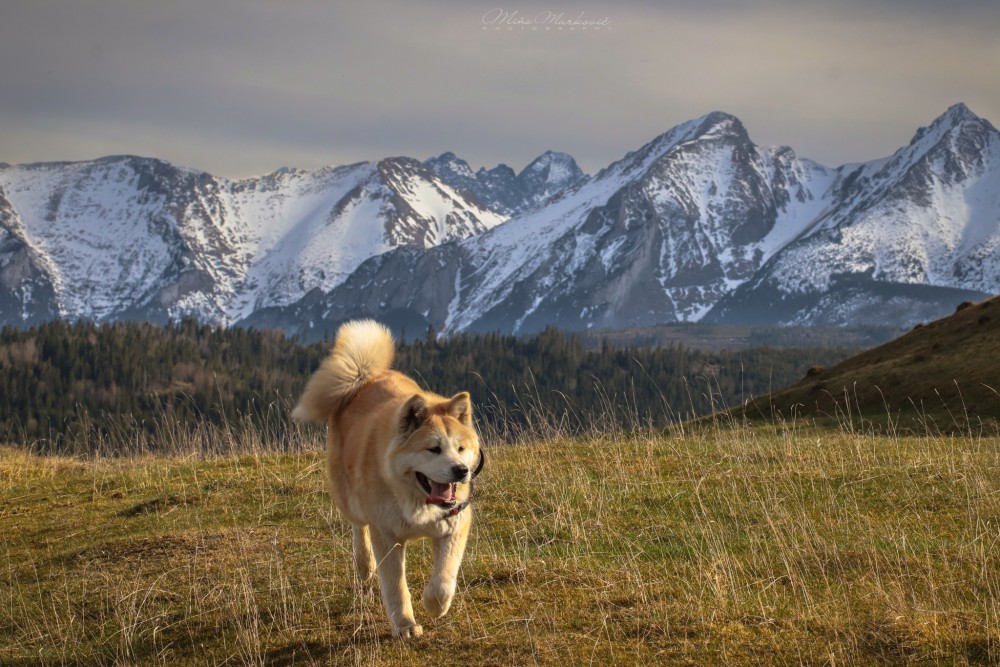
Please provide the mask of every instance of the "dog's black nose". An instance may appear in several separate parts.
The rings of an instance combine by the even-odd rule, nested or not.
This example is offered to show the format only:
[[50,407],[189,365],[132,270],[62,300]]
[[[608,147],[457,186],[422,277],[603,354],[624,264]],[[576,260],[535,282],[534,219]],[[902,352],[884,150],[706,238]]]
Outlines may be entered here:
[[469,468],[464,465],[457,465],[452,467],[452,472],[455,479],[458,480],[464,479],[469,473]]

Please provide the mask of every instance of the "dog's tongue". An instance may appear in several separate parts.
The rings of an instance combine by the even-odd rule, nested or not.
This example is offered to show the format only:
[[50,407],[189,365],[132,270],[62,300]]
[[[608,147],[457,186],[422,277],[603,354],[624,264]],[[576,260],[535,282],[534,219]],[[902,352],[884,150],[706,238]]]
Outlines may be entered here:
[[431,504],[444,503],[451,503],[455,502],[456,492],[456,485],[452,483],[440,483],[430,480],[431,492],[426,501]]

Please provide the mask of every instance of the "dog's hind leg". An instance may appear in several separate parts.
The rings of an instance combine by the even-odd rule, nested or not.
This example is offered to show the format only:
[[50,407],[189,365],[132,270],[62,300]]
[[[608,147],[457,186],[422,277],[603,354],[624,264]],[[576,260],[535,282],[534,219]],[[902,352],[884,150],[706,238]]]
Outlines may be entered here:
[[405,575],[405,545],[396,541],[375,528],[371,532],[371,542],[377,562],[377,570],[383,602],[392,625],[392,636],[404,639],[420,636],[423,631],[421,626],[416,623]]
[[367,526],[360,526],[352,525],[354,559],[359,577],[363,582],[368,580],[376,573],[376,565],[371,545],[369,530]]
[[451,534],[433,540],[434,567],[432,577],[423,591],[422,602],[425,609],[435,618],[442,616],[448,612],[456,589],[458,572],[462,561],[471,524],[471,509],[462,514],[456,530]]

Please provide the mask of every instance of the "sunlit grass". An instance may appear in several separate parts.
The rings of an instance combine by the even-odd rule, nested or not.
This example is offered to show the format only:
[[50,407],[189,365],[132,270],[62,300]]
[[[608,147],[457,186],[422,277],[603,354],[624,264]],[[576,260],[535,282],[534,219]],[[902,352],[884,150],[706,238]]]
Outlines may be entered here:
[[[573,439],[557,435],[505,445],[492,439],[488,466],[476,486],[475,523],[452,612],[438,622],[419,617],[427,634],[410,644],[393,640],[376,591],[356,581],[351,568],[349,528],[332,509],[325,492],[321,432],[304,430],[293,454],[268,453],[262,446],[219,455],[184,454],[179,442],[172,457],[88,458],[39,457],[4,448],[0,460],[0,664],[248,664],[781,664],[992,664],[1000,661],[1000,439],[984,437],[899,437],[786,426],[704,426],[692,431],[608,433]],[[417,543],[408,552],[410,588],[418,591],[430,573],[429,544]]]

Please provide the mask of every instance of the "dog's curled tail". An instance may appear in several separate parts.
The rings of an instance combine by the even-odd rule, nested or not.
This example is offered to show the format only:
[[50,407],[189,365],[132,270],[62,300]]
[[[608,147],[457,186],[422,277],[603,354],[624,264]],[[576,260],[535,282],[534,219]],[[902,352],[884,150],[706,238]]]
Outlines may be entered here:
[[383,325],[372,320],[361,320],[345,323],[338,331],[332,351],[310,379],[292,414],[293,418],[305,421],[324,421],[334,414],[366,384],[389,370],[394,359],[395,345],[391,332]]

